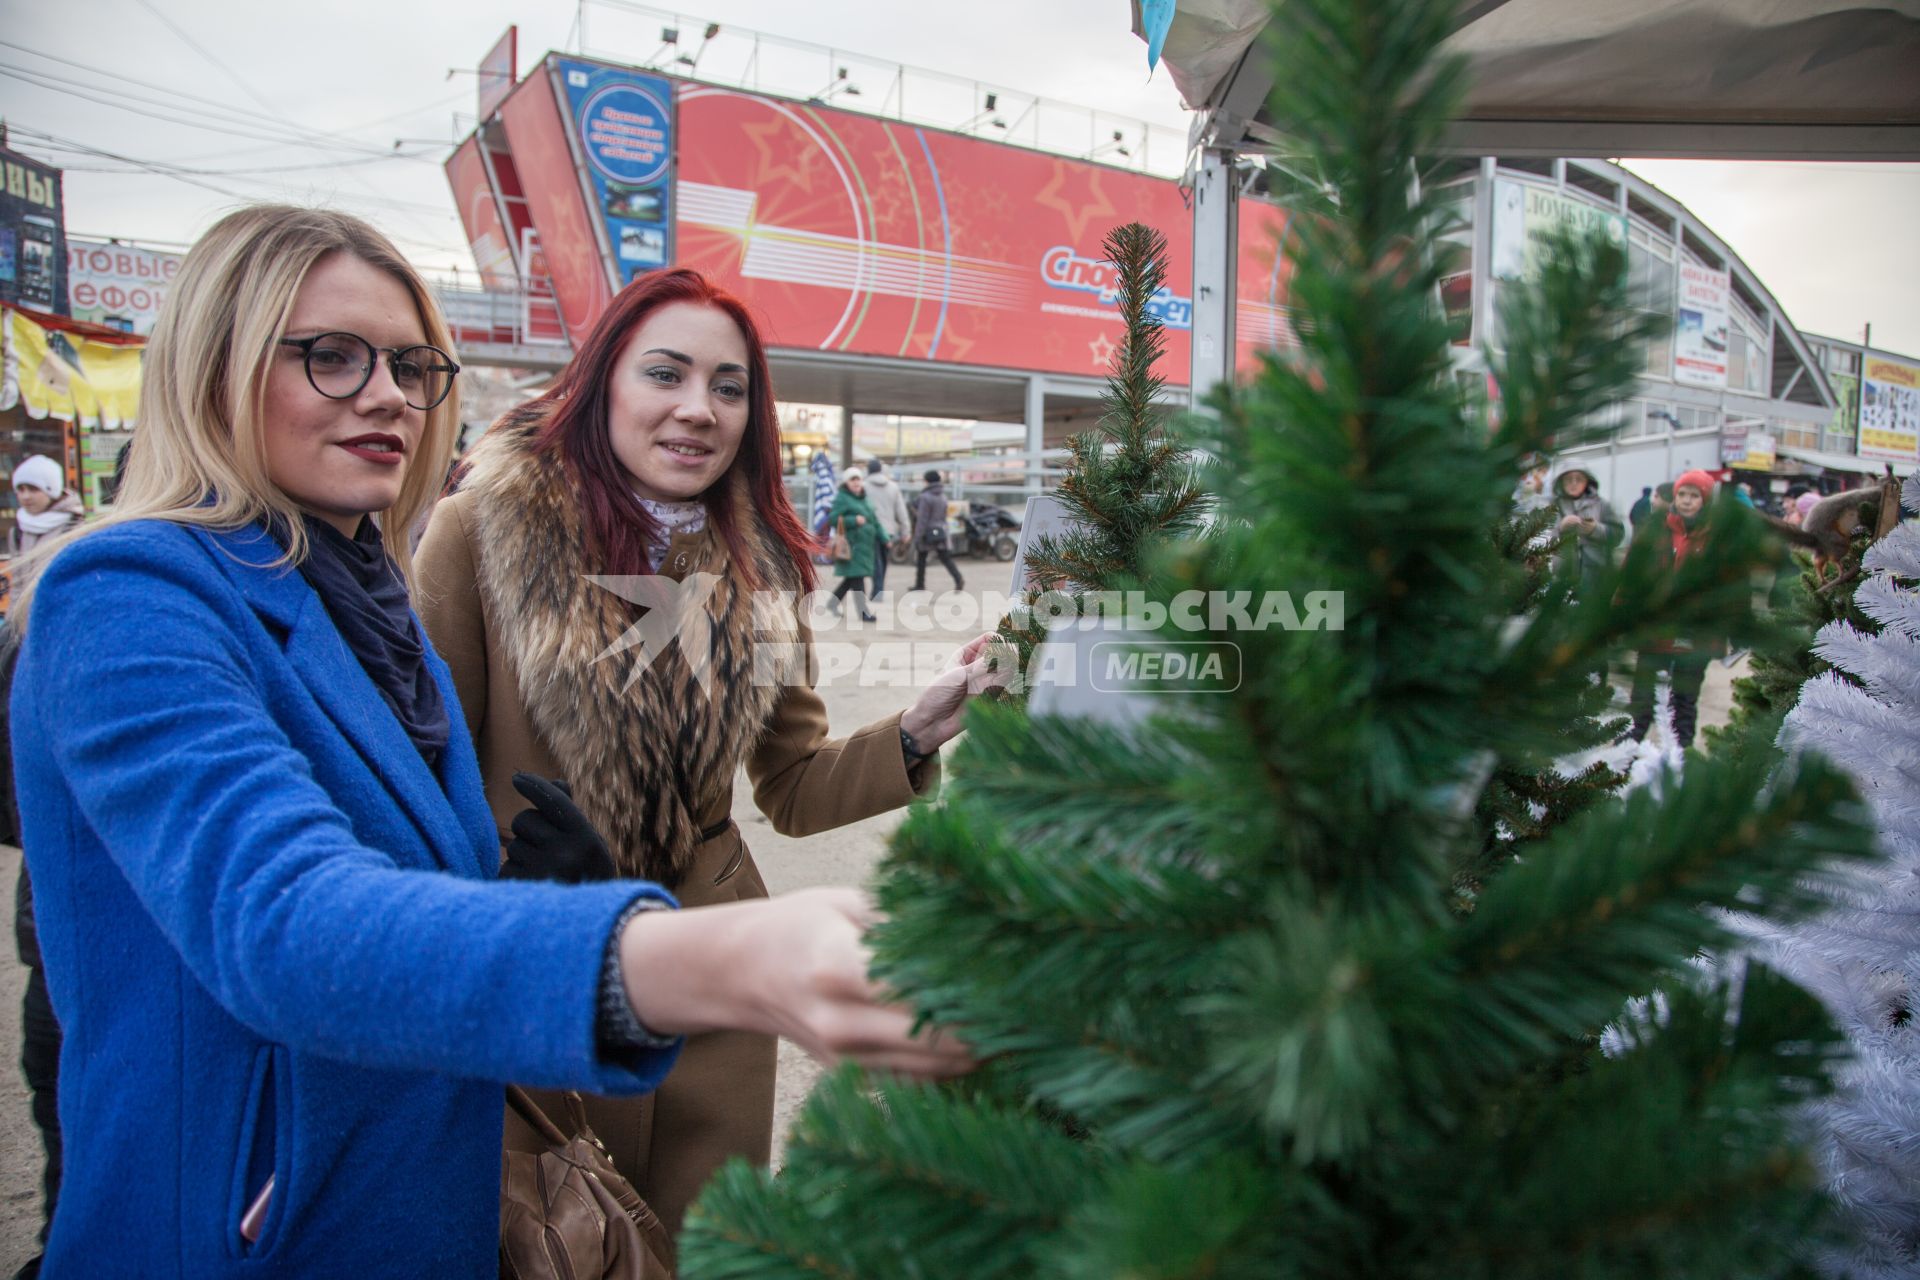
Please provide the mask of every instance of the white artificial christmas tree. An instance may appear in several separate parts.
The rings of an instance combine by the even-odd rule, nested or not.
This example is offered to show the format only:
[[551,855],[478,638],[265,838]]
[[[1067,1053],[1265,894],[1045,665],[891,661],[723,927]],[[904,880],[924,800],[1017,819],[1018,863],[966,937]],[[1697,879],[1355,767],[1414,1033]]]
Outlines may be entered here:
[[[1820,998],[1851,1041],[1853,1057],[1837,1072],[1835,1093],[1809,1107],[1825,1175],[1853,1236],[1818,1259],[1824,1273],[1849,1280],[1883,1280],[1920,1275],[1920,523],[1909,520],[1872,547],[1862,561],[1868,576],[1856,590],[1856,605],[1881,628],[1871,636],[1842,621],[1828,624],[1816,636],[1815,653],[1836,668],[1807,683],[1780,736],[1787,750],[1815,750],[1848,771],[1874,811],[1885,861],[1848,879],[1829,913],[1794,925],[1751,927],[1762,956]],[[1906,481],[1902,497],[1907,512],[1920,512],[1920,476]]]

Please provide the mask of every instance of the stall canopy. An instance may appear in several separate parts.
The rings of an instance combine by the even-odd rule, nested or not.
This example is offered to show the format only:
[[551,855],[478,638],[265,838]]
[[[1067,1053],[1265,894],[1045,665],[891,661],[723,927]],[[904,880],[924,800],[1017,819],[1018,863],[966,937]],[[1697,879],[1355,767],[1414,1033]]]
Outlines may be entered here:
[[[1920,0],[1882,0],[1874,4],[1822,0],[1462,0],[1452,45],[1471,62],[1473,89],[1448,148],[1465,155],[1920,161]],[[1271,76],[1258,42],[1271,10],[1267,0],[1179,0],[1160,55],[1188,107],[1201,112],[1192,141],[1201,146],[1246,154],[1284,147],[1285,126],[1264,116]],[[1133,0],[1134,29],[1145,36],[1140,0]]]

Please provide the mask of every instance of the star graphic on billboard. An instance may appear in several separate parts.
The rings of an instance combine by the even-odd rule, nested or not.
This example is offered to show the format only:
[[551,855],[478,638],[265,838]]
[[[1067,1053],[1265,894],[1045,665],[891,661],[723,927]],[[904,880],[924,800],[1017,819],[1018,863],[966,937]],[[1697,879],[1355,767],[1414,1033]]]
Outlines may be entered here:
[[1096,367],[1105,368],[1109,366],[1117,347],[1107,339],[1106,334],[1101,334],[1088,343],[1092,358],[1092,362]]
[[759,156],[753,184],[756,190],[764,191],[777,186],[783,177],[799,189],[811,194],[814,186],[813,161],[815,155],[810,142],[787,121],[777,117],[766,121],[742,124],[741,129]]
[[[1091,222],[1104,227],[1118,212],[1101,188],[1101,174],[1097,169],[1064,161],[1055,161],[1050,181],[1033,199],[1037,205],[1059,212],[1067,224],[1070,242],[1077,246],[1084,237]],[[1068,181],[1078,170],[1085,171],[1087,195],[1077,199],[1064,194]]]

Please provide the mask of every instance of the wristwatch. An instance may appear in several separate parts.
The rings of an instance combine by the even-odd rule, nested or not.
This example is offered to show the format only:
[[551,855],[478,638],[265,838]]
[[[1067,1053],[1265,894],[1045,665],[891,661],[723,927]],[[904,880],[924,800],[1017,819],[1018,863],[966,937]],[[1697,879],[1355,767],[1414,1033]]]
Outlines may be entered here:
[[902,727],[900,733],[901,744],[906,761],[911,766],[937,753],[937,748],[932,751],[921,750],[912,735]]

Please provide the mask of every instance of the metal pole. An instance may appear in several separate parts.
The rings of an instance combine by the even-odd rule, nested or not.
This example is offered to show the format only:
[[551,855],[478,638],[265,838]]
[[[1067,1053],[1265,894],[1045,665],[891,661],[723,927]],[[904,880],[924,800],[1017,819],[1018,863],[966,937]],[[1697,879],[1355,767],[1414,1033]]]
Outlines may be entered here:
[[1234,298],[1234,262],[1237,245],[1237,191],[1229,149],[1209,148],[1203,151],[1193,190],[1193,243],[1194,305],[1191,364],[1192,404],[1198,407],[1213,387],[1232,376],[1235,349]]
[[1026,446],[1028,454],[1026,474],[1026,490],[1029,495],[1037,495],[1044,489],[1043,458],[1045,447],[1045,384],[1039,376],[1029,376],[1026,388]]

